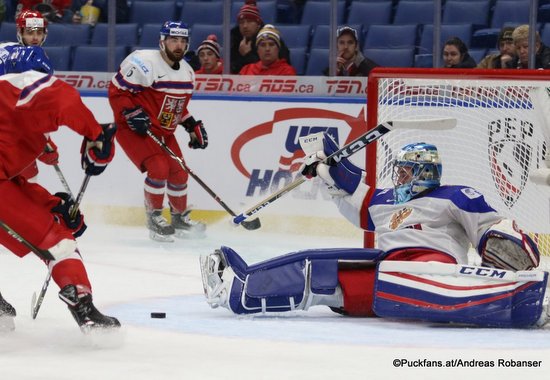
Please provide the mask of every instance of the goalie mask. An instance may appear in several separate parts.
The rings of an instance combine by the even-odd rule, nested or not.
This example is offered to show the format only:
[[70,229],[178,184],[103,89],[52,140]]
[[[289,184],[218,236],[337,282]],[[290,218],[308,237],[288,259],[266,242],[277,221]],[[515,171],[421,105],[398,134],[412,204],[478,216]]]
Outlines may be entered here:
[[420,143],[415,143],[404,146],[401,150],[394,161],[392,179],[394,186],[394,199],[397,204],[406,202],[425,190],[432,189],[439,187],[442,170],[440,158],[436,147],[432,144]]
[[187,42],[186,47],[184,51],[184,55],[188,51],[190,44],[190,32],[189,28],[187,24],[181,21],[166,21],[162,26],[160,30],[160,47],[162,51],[165,51],[164,43],[163,41],[169,36],[181,37],[185,38]]
[[23,38],[23,34],[25,30],[30,30],[32,31],[42,29],[44,34],[42,40],[39,44],[39,47],[43,45],[46,39],[47,35],[47,21],[40,12],[33,10],[26,10],[21,12],[17,18],[16,23],[16,27],[17,29],[16,34],[18,42],[22,45],[27,46]]

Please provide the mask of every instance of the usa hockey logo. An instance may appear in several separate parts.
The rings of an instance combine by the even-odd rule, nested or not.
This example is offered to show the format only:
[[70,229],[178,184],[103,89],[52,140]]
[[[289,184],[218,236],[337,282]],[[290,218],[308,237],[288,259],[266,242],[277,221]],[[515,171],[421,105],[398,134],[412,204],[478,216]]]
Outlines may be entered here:
[[538,147],[538,142],[533,136],[533,124],[527,121],[514,118],[506,118],[493,121],[488,125],[489,140],[488,151],[489,161],[493,182],[497,190],[500,197],[508,208],[512,208],[520,196],[526,185],[529,173],[536,155]]

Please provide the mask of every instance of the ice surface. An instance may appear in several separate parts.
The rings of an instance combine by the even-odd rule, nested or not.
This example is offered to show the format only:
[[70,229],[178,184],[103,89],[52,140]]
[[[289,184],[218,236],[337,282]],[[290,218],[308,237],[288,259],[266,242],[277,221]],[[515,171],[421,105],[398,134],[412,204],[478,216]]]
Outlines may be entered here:
[[[317,247],[359,247],[360,241],[327,237],[276,234],[230,227],[225,223],[209,227],[207,238],[199,240],[179,240],[173,244],[151,242],[144,227],[127,227],[90,223],[88,230],[79,243],[94,289],[95,304],[102,312],[119,318],[124,326],[120,333],[88,336],[81,334],[65,306],[57,297],[57,286],[52,282],[37,319],[30,319],[31,293],[40,291],[47,268],[32,254],[21,260],[0,247],[0,291],[17,309],[16,332],[0,334],[0,379],[68,379],[72,380],[126,379],[130,380],[183,379],[461,379],[465,377],[487,379],[547,378],[550,373],[550,330],[515,330],[460,328],[412,322],[342,317],[323,307],[275,316],[236,317],[224,309],[211,309],[203,300],[198,259],[201,254],[208,254],[221,245],[231,246],[250,263],[296,250]],[[442,368],[427,367],[430,361],[447,361],[453,359],[491,361],[493,368],[474,367]],[[497,364],[499,360],[541,360],[540,368],[501,367]],[[394,359],[416,360],[416,366],[394,367]],[[166,319],[150,319],[150,312],[166,312]]]

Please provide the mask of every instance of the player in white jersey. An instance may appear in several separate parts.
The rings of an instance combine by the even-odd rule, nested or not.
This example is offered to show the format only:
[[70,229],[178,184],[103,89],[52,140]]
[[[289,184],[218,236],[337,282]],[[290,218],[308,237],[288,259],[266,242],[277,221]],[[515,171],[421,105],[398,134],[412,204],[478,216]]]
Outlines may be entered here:
[[[166,154],[162,148],[146,134],[149,130],[162,140],[171,150],[182,158],[182,153],[174,133],[178,125],[182,125],[189,134],[190,138],[189,147],[193,149],[205,149],[208,144],[207,134],[202,122],[193,118],[187,108],[193,92],[195,80],[194,71],[183,58],[189,46],[189,29],[184,22],[168,21],[160,29],[159,50],[137,50],[132,53],[122,62],[109,87],[109,99],[119,129],[117,139],[122,148],[140,171],[147,173],[144,190],[147,224],[152,239],[160,241],[173,241],[172,236],[182,237],[202,234],[205,229],[205,224],[190,220],[187,205],[187,190],[188,174],[182,168],[179,163]],[[165,192],[167,196],[171,214],[171,225],[166,220],[162,214]]]
[[[306,159],[303,174],[309,177],[318,175],[327,185],[341,213],[355,225],[377,233],[378,249],[341,249],[309,250],[292,253],[249,266],[231,248],[223,247],[200,261],[207,302],[213,307],[223,306],[238,314],[275,312],[304,309],[314,305],[325,305],[337,312],[347,315],[418,319],[484,326],[509,327],[527,327],[544,325],[548,320],[548,273],[535,269],[540,262],[537,245],[510,220],[504,218],[488,205],[482,194],[469,187],[441,185],[442,164],[436,146],[420,142],[405,146],[394,159],[393,176],[394,188],[370,189],[364,182],[365,172],[345,159],[330,167],[321,161],[339,148],[329,134],[320,134],[307,140],[316,147]],[[472,245],[480,255],[481,266],[469,264],[467,254]]]

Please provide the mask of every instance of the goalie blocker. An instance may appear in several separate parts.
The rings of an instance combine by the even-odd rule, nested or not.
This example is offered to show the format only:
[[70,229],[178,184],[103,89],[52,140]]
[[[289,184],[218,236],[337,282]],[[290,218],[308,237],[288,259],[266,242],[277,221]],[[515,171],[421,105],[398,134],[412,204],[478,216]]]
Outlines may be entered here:
[[[382,261],[386,253],[375,249],[340,249],[308,250],[292,253],[249,266],[235,251],[227,247],[222,248],[201,259],[202,278],[207,302],[214,308],[220,306],[227,308],[237,314],[246,314],[306,310],[313,305],[325,305],[337,312],[359,316],[371,316],[413,319],[446,323],[455,323],[486,327],[521,328],[545,325],[548,320],[548,273],[543,271],[512,271],[494,268],[433,262]],[[370,284],[366,275],[369,270],[374,275]]]

